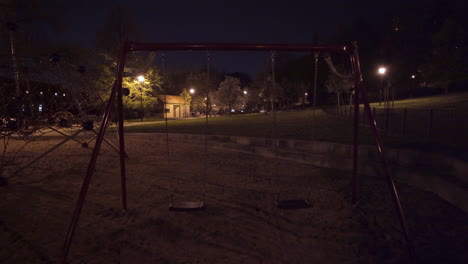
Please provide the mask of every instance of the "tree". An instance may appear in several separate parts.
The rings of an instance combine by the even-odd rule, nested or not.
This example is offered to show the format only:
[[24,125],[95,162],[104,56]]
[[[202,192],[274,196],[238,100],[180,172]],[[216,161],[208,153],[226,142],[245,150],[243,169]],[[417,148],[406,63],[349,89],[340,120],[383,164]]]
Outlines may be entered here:
[[[23,62],[27,61],[40,55],[46,42],[47,33],[51,31],[55,33],[59,32],[63,23],[59,23],[60,17],[60,6],[56,0],[35,1],[17,0],[0,0],[0,23],[5,30],[0,30],[0,58],[6,58],[6,53],[11,59],[7,64],[11,63],[12,75],[15,81],[15,95],[16,101],[14,102],[17,106],[17,114],[20,119],[23,113],[20,109],[25,96],[24,91],[27,89],[21,89],[20,84],[23,79],[29,84],[29,79],[22,76],[30,66]],[[22,59],[18,60],[19,55]]]
[[433,48],[432,55],[427,63],[422,66],[422,73],[426,81],[430,82],[432,86],[444,87],[445,93],[448,93],[448,88],[451,83],[456,83],[460,81],[464,81],[468,79],[468,48],[465,43],[468,36],[467,32],[463,28],[453,17],[448,17],[443,24],[440,30],[433,35],[432,44]]
[[223,108],[227,108],[229,112],[239,104],[242,95],[241,84],[239,79],[231,76],[225,76],[225,78],[220,84],[215,96],[215,100],[218,105]]
[[[184,100],[184,106],[190,105],[191,101],[192,101],[192,97],[187,89],[184,88],[180,94],[180,97],[181,95],[183,102]],[[185,114],[186,114],[185,110],[184,113]]]
[[[348,94],[353,86],[353,78],[343,78],[339,76],[332,72],[331,71],[325,84],[325,85],[329,93],[335,93],[337,97],[337,106],[339,107],[341,104],[341,97],[344,92],[348,92]],[[343,76],[350,75],[345,73],[344,74],[343,66],[338,64],[337,68],[337,72],[338,70]]]
[[261,89],[259,95],[260,99],[261,97],[265,103],[269,102],[272,110],[274,109],[275,103],[283,94],[283,88],[278,83],[273,80],[271,76],[265,73],[264,73],[262,77],[260,77],[260,83],[257,85],[260,85]]
[[129,11],[130,9],[126,7],[122,4],[118,3],[111,7],[108,15],[106,21],[101,29],[97,34],[97,44],[99,49],[112,56],[112,57],[116,57],[119,46],[122,41],[126,39],[138,40],[142,40],[143,36],[142,32],[139,29],[134,22],[133,15]]
[[130,94],[125,98],[124,103],[125,107],[132,110],[152,110],[156,107],[157,99],[156,95],[159,94],[164,93],[161,88],[162,80],[157,68],[153,67],[143,74],[144,78],[145,78],[143,82],[140,82],[136,76],[132,76],[123,78],[123,87],[130,89]]

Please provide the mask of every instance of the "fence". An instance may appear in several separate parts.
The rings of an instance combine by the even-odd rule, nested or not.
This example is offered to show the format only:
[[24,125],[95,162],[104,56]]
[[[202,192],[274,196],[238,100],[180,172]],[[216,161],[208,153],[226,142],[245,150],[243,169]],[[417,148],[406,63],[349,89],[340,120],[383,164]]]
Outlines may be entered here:
[[[448,108],[440,109],[404,108],[378,108],[371,108],[379,130],[386,134],[413,137],[422,137],[455,143],[459,140],[463,144],[467,143],[466,137],[468,134],[468,115],[459,109],[452,109]],[[324,112],[346,119],[353,119],[354,107],[350,106],[342,106],[340,107],[326,108]],[[362,106],[360,109],[360,123],[364,125],[368,124],[367,117]]]

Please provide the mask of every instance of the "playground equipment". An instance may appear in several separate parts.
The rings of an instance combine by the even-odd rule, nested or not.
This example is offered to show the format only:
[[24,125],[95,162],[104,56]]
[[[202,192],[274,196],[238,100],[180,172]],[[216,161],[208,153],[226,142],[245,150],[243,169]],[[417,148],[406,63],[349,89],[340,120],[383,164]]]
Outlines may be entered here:
[[[359,104],[363,102],[365,113],[372,131],[390,192],[400,223],[402,231],[406,240],[410,256],[413,257],[412,243],[408,232],[404,214],[400,203],[398,194],[386,160],[384,156],[380,138],[367,97],[363,83],[358,52],[358,47],[356,43],[345,45],[328,46],[300,44],[301,45],[283,44],[207,43],[141,43],[124,41],[121,45],[116,72],[115,79],[105,111],[93,151],[81,189],[66,237],[63,249],[63,261],[66,261],[87,193],[91,179],[94,173],[97,159],[99,155],[101,145],[104,140],[104,136],[110,114],[116,100],[117,101],[120,161],[122,208],[127,210],[126,172],[122,98],[124,92],[122,88],[122,78],[128,52],[145,51],[186,50],[227,50],[231,51],[238,50],[263,51],[318,52],[339,53],[349,57],[354,81],[355,94],[354,105],[354,124],[353,129],[354,135],[352,193],[352,202],[356,203],[358,199],[358,171],[359,131]],[[276,203],[279,208],[297,207],[298,206],[305,207],[309,205],[308,200],[282,200],[278,199]],[[181,204],[181,207],[199,207],[200,203]]]

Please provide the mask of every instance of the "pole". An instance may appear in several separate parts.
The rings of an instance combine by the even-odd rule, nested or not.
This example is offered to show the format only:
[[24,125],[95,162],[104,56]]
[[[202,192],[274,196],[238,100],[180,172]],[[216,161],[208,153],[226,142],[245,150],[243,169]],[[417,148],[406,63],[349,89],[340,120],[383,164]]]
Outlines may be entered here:
[[15,49],[14,42],[14,31],[16,31],[17,27],[18,26],[14,23],[8,23],[7,25],[9,30],[10,36],[11,53],[13,66],[14,75],[15,83],[15,96],[17,100],[20,95],[19,73],[17,62]]
[[319,54],[318,52],[314,52],[315,64],[314,84],[314,96],[313,94],[314,99],[312,100],[314,100],[313,105],[315,109],[317,101],[317,99],[316,101],[317,95],[317,76],[318,68],[317,70],[318,64],[318,58]]
[[352,71],[354,78],[355,93],[354,104],[354,109],[353,144],[353,167],[352,190],[352,204],[356,203],[358,198],[358,161],[359,139],[359,85],[360,77],[356,68],[355,62],[355,58],[352,56],[350,56],[351,65],[352,67]]
[[143,122],[143,118],[144,114],[143,113],[143,90],[141,86],[140,88],[141,95],[140,97],[140,101],[141,117],[141,122]]
[[[117,81],[117,96],[118,116],[119,122],[118,126],[119,144],[120,163],[121,175],[121,190],[122,208],[125,212],[127,209],[127,199],[126,176],[126,165],[125,160],[127,156],[125,150],[124,129],[123,106],[122,78],[123,77],[121,72],[118,72],[116,77]],[[126,41],[123,45],[119,60],[120,64],[125,64],[125,50],[127,46]],[[102,138],[105,142],[107,141],[103,138]],[[123,66],[122,69],[123,72]]]
[[353,43],[352,50],[352,55],[354,58],[352,62],[357,72],[356,73],[359,77],[358,87],[357,87],[364,105],[364,110],[368,117],[368,122],[375,140],[376,145],[381,161],[384,172],[394,205],[396,212],[398,216],[401,227],[406,241],[409,254],[411,260],[415,259],[414,251],[412,241],[409,234],[404,213],[400,202],[398,193],[389,169],[388,164],[383,152],[380,136],[377,129],[367,97],[364,87],[362,84],[362,75],[360,69],[359,61],[359,57],[356,43]]
[[382,95],[383,81],[383,77],[384,76],[380,75],[380,82],[379,97],[379,106],[381,106],[382,100]]
[[[66,261],[81,213],[88,190],[91,179],[94,173],[97,160],[107,125],[108,120],[115,101],[114,102],[118,90],[121,86],[123,71],[125,63],[125,58],[127,50],[127,42],[124,42],[120,51],[116,75],[116,79],[112,88],[100,128],[93,151],[91,159],[88,165],[87,172],[82,185],[77,202],[63,247],[62,263],[66,263]],[[121,143],[123,143],[123,132],[121,138]],[[120,154],[122,162],[122,155],[125,154],[121,152]],[[121,127],[124,123],[119,123]],[[119,145],[123,149],[123,144]]]

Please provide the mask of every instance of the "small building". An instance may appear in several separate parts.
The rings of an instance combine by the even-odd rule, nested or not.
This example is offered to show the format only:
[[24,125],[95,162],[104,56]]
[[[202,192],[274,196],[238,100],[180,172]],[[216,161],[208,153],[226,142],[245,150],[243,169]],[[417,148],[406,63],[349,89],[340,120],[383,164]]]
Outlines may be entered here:
[[169,95],[157,95],[158,100],[158,104],[160,104],[161,108],[165,108],[163,112],[165,113],[164,117],[171,118],[180,118],[189,117],[190,115],[190,105],[184,102],[184,101],[181,96]]

